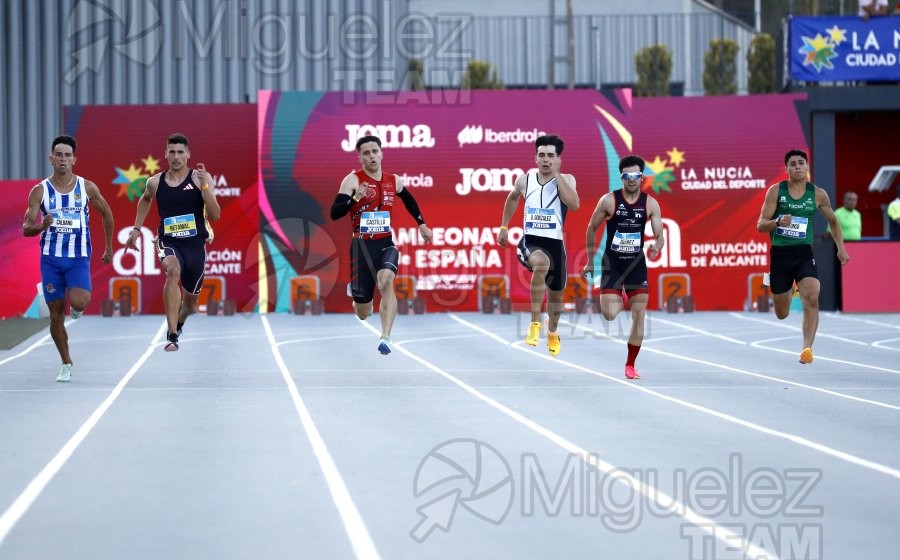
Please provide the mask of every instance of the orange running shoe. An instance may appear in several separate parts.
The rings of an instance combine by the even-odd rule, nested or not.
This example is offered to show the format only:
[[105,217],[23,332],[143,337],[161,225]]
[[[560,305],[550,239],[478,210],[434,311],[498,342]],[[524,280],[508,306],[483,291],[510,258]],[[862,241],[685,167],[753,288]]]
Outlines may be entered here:
[[628,379],[642,379],[638,373],[633,366],[625,366],[625,377]]
[[799,359],[799,363],[804,364],[808,364],[813,362],[813,353],[811,348],[808,347],[803,349],[800,355]]

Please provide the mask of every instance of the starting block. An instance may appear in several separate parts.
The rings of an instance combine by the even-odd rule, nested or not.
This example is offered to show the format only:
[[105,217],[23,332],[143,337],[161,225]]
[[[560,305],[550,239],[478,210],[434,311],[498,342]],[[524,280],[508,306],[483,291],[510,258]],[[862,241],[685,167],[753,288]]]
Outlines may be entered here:
[[424,314],[426,310],[426,305],[424,299],[416,295],[416,277],[409,275],[400,275],[395,277],[394,282],[394,288],[397,299],[398,314]]
[[101,313],[103,317],[122,316],[128,316],[140,313],[141,291],[141,278],[137,277],[115,277],[110,279],[109,284],[109,303],[105,302],[101,303]]
[[311,275],[293,277],[290,282],[291,304],[290,309],[296,315],[322,315],[324,311],[324,301],[320,296],[320,290],[319,277]]
[[[690,276],[685,273],[663,273],[658,278],[660,308],[665,310],[670,313],[680,312],[694,312],[694,303],[691,290]],[[685,298],[690,298],[686,303]]]
[[768,283],[767,273],[752,273],[748,275],[748,292],[746,309],[749,311],[754,309],[760,312],[765,313],[769,312],[772,307],[772,303]]
[[[210,316],[220,314],[219,306],[221,306],[223,301],[226,297],[226,282],[224,277],[219,275],[212,276],[204,276],[203,283],[198,298],[198,311],[202,313],[205,312]],[[208,309],[211,301],[217,301],[216,308],[212,310]]]
[[477,282],[479,289],[479,305],[482,312],[488,314],[496,313],[509,314],[513,311],[509,294],[509,280],[507,275],[485,275],[478,278]]
[[[585,314],[593,311],[593,301],[591,297],[591,293],[590,286],[586,278],[580,275],[569,275],[563,295],[563,300],[564,308],[569,309],[574,308],[575,312],[579,314]],[[596,310],[599,311],[599,299]]]
[[235,300],[226,300],[213,299],[207,300],[206,307],[206,312],[207,316],[233,316],[236,312],[236,304]]

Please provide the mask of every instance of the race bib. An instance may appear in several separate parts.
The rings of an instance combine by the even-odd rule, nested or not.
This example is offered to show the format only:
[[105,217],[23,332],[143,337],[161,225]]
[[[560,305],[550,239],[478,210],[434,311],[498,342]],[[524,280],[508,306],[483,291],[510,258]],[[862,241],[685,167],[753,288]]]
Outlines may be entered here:
[[163,220],[163,232],[166,236],[178,238],[182,238],[191,237],[197,235],[197,227],[195,218],[193,214],[168,217]]
[[616,231],[613,237],[611,245],[612,250],[621,253],[636,253],[640,251],[641,237],[641,232],[625,233]]
[[390,231],[390,212],[384,211],[376,212],[363,212],[360,219],[360,234],[366,234],[386,233]]
[[57,233],[72,233],[81,228],[81,215],[77,213],[69,213],[61,212],[59,213],[54,213],[52,225]]
[[791,238],[803,238],[806,236],[808,224],[808,218],[792,216],[791,224],[784,226],[778,226],[775,231],[776,235]]
[[557,228],[556,213],[554,209],[526,207],[525,229],[551,230]]

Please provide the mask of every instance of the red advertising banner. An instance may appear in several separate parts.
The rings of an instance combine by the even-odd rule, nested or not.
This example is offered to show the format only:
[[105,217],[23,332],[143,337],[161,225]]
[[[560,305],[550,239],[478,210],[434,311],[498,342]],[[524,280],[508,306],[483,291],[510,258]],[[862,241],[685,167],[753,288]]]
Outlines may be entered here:
[[885,288],[877,290],[877,295],[873,294],[873,271],[877,271],[877,278],[893,279],[900,278],[900,242],[892,241],[866,241],[847,243],[847,248],[852,258],[851,264],[841,267],[842,281],[842,312],[881,313],[900,313],[900,289],[899,291],[890,279]]
[[[22,234],[22,225],[27,207],[28,195],[31,189],[40,179],[21,181],[0,181],[0,189],[3,193],[0,204],[0,244],[3,248],[0,258],[0,275],[3,279],[3,296],[0,300],[0,319],[24,315],[37,295],[37,285],[40,281],[40,253],[38,237],[25,238]],[[48,162],[48,175],[52,172]]]
[[[416,294],[426,299],[428,310],[477,309],[480,278],[503,277],[514,304],[528,302],[530,275],[516,260],[514,247],[501,248],[494,242],[504,202],[517,177],[534,169],[534,138],[543,133],[558,134],[566,141],[561,170],[575,175],[582,208],[569,213],[565,224],[568,274],[577,274],[586,261],[584,234],[587,222],[601,195],[621,187],[617,166],[620,157],[635,152],[648,161],[644,188],[660,201],[668,241],[666,250],[651,263],[651,306],[661,306],[660,273],[678,274],[674,289],[691,290],[697,309],[740,309],[749,306],[748,275],[768,270],[768,237],[755,231],[766,187],[784,176],[783,154],[791,148],[806,148],[803,133],[794,105],[799,95],[632,99],[627,89],[606,95],[590,90],[568,91],[481,91],[460,93],[464,98],[422,100],[397,94],[375,96],[366,93],[260,92],[259,100],[260,208],[264,225],[265,262],[261,264],[269,309],[288,310],[292,276],[316,276],[328,311],[348,311],[350,218],[332,222],[328,212],[343,177],[359,166],[354,143],[362,135],[375,134],[383,140],[384,170],[398,175],[415,196],[436,238],[431,246],[423,243],[412,220],[401,207],[394,213],[394,239],[402,254],[399,273],[416,278]],[[512,243],[522,235],[522,204],[509,227]]]
[[[257,300],[256,291],[259,227],[257,197],[257,165],[255,159],[255,106],[248,104],[228,105],[70,106],[65,108],[66,132],[76,137],[78,144],[75,172],[96,183],[112,210],[115,222],[113,263],[105,266],[97,257],[92,262],[93,297],[88,312],[98,313],[102,301],[119,296],[114,278],[140,278],[140,304],[133,307],[144,313],[163,313],[162,291],[165,279],[152,243],[159,221],[155,201],[143,226],[143,234],[139,252],[126,251],[123,245],[134,224],[137,202],[149,177],[166,169],[165,149],[167,137],[176,131],[185,134],[190,142],[190,167],[202,162],[212,175],[217,198],[222,210],[221,220],[212,223],[216,237],[207,247],[206,276],[222,276],[225,280],[224,298],[234,299],[239,309],[253,310]],[[96,218],[91,224],[95,254],[100,255],[103,243],[102,222]]]

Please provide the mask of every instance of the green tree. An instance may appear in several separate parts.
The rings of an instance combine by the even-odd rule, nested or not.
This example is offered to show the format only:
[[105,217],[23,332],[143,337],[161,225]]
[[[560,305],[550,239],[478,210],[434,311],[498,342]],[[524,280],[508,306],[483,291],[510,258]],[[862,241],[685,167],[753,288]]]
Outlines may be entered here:
[[748,87],[749,93],[772,93],[776,91],[775,54],[775,42],[771,35],[763,32],[754,37],[751,44],[751,48],[747,56],[749,71],[749,82]]
[[666,47],[660,44],[642,49],[635,56],[636,72],[638,77],[635,94],[643,97],[669,96],[669,81],[672,69],[672,56]]
[[504,85],[498,76],[496,69],[492,69],[489,62],[473,60],[468,62],[466,71],[463,76],[462,85],[462,89],[505,89]]
[[736,75],[736,59],[739,49],[739,45],[731,39],[715,39],[710,42],[710,49],[704,54],[704,66],[703,84],[706,95],[722,95],[733,94],[737,92]]

